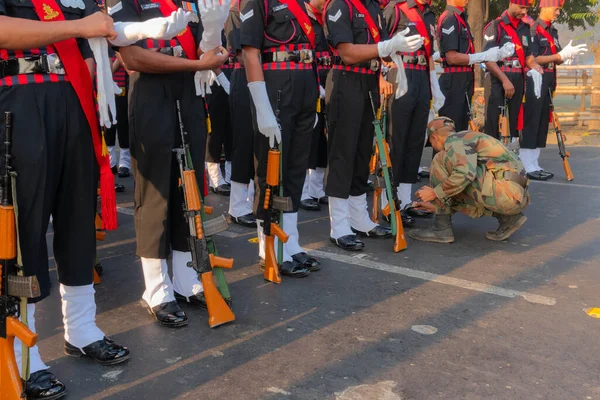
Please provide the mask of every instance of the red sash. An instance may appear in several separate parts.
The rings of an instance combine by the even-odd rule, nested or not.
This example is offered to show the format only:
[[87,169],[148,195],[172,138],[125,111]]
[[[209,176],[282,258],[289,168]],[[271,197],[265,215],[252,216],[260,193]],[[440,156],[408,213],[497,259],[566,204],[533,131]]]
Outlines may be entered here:
[[[523,73],[525,79],[526,60],[524,51],[523,46],[515,30],[512,25],[503,23],[505,21],[500,21],[500,25],[511,38],[512,43],[515,45],[515,51],[521,65]],[[519,113],[517,126],[517,130],[522,130],[524,127],[524,108],[523,104],[525,101],[525,94],[524,94]]]
[[[192,34],[189,26],[187,26],[185,30],[176,37],[179,42],[188,59],[194,60],[198,59],[196,42]],[[173,12],[178,10],[178,7],[170,0],[152,0],[154,3],[159,4],[159,8],[164,17],[169,17]]]
[[299,23],[302,30],[309,41],[312,49],[315,49],[316,36],[311,23],[310,19],[306,13],[302,9],[296,0],[279,0],[279,2],[288,6],[288,10],[295,16]]
[[[114,184],[114,177],[110,168],[109,156],[102,155],[102,144],[99,129],[99,123],[94,102],[93,85],[89,70],[80,52],[75,37],[53,44],[61,60],[68,78],[81,104],[82,109],[90,126],[95,156],[100,167],[100,192],[102,199],[102,218],[105,230],[113,230],[117,228],[116,198]],[[41,21],[64,21],[65,17],[55,0],[32,0],[35,11]]]
[[475,49],[471,33],[469,29],[468,30],[468,26],[464,20],[459,14],[455,13],[454,14],[459,24],[460,25],[466,29],[469,33],[469,53],[467,54],[471,54],[475,53]]
[[539,25],[538,24],[536,29],[538,33],[546,38],[550,44],[551,53],[554,54],[552,55],[557,54],[557,50],[556,45],[554,39],[550,33],[549,33]]
[[[366,22],[370,33],[375,43],[379,43],[380,39],[380,34],[379,30],[377,26],[374,22],[370,14],[366,8],[362,3],[361,0],[349,0],[359,13],[364,15],[365,22]],[[352,10],[349,11],[352,13]]]
[[311,12],[314,16],[316,21],[322,26],[324,25],[323,17],[323,13],[322,12],[318,12],[316,8],[309,3],[305,3],[306,7],[307,7],[307,11]]
[[416,8],[409,8],[406,2],[404,2],[396,5],[407,17],[411,22],[415,23],[417,30],[421,36],[424,40],[425,52],[428,58],[428,59],[432,56],[431,51],[431,42],[428,30],[422,17],[418,12]]

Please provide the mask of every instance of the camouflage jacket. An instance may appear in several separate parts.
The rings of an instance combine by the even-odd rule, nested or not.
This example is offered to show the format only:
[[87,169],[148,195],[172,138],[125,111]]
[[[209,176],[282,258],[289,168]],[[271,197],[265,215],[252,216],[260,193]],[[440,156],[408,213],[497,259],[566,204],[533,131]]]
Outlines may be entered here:
[[[502,178],[504,171],[512,171],[525,177],[525,171],[522,163],[516,154],[504,146],[501,142],[486,134],[472,131],[463,131],[449,135],[446,141],[444,150],[441,155],[448,177],[434,188],[437,197],[445,203],[452,197],[464,191],[469,185],[473,185],[485,196],[493,196],[493,180]],[[435,170],[430,172],[435,175]]]

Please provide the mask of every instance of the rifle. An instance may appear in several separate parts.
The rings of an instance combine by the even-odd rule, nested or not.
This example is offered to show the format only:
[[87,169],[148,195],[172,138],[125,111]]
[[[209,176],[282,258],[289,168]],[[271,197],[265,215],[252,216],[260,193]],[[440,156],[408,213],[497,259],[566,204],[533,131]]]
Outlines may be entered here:
[[[280,143],[269,150],[268,155],[265,194],[263,205],[264,219],[262,223],[263,231],[265,238],[265,262],[264,279],[271,282],[277,283],[281,283],[281,278],[278,261],[275,252],[275,237],[279,238],[279,261],[283,262],[283,243],[287,242],[289,237],[280,225],[283,221],[283,211],[289,211],[293,210],[290,198],[283,198],[283,185],[280,184],[280,177],[282,172],[281,151],[282,144]],[[279,123],[280,110],[279,106],[281,98],[281,91],[278,91],[275,115]],[[275,215],[274,210],[281,211]],[[279,196],[275,195],[278,191]]]
[[[183,193],[184,201],[183,206],[184,216],[188,223],[189,229],[188,243],[191,251],[192,259],[187,265],[197,272],[203,285],[209,317],[208,321],[209,327],[213,328],[235,320],[235,316],[213,281],[213,268],[216,276],[217,267],[230,269],[233,265],[233,259],[222,258],[210,253],[208,246],[207,236],[209,236],[208,223],[206,227],[202,218],[204,207],[197,183],[195,171],[193,166],[187,134],[184,128],[181,115],[180,102],[176,101],[176,105],[182,142],[181,148],[174,149],[179,166],[181,179],[180,184]],[[217,220],[218,225],[221,222]]]
[[[397,191],[392,185],[393,179],[392,165],[389,153],[389,148],[384,135],[384,121],[387,114],[385,97],[382,101],[382,105],[378,113],[375,106],[371,92],[369,92],[369,96],[372,108],[374,119],[373,123],[375,127],[375,136],[377,144],[380,169],[383,176],[384,184],[378,183],[380,187],[385,187],[390,211],[390,221],[392,233],[395,237],[394,242],[394,252],[399,252],[407,248],[407,243],[405,237],[400,211],[401,202],[398,198]],[[376,179],[381,179],[378,175]]]
[[509,113],[508,100],[505,96],[503,106],[499,106],[501,113],[499,119],[499,127],[500,139],[502,143],[507,147],[510,143],[510,126]]
[[466,98],[467,102],[467,108],[468,122],[469,130],[477,132],[479,132],[479,130],[477,126],[474,121],[474,115],[472,106],[472,102],[471,102],[467,93],[465,93]]
[[565,143],[567,139],[565,134],[562,132],[560,123],[559,118],[555,110],[553,102],[553,96],[552,91],[553,90],[549,89],[550,101],[550,108],[552,120],[557,138],[558,150],[559,148],[559,154],[562,158],[567,181],[572,181],[574,178],[568,159],[570,157],[570,153],[566,150]]
[[[377,224],[379,218],[379,214],[380,200],[382,195],[383,189],[379,184],[380,183],[378,179],[375,179],[374,181],[373,202],[371,216],[371,220]],[[375,141],[373,148],[373,153],[371,157],[369,166],[370,170],[370,175],[377,177],[377,163],[379,155],[378,150],[377,144]]]
[[[9,267],[22,265],[17,223],[18,211],[16,204],[16,173],[12,172],[11,152],[12,113],[5,112],[5,164],[4,173],[0,180],[0,331],[0,382],[2,382],[2,390],[3,399],[14,400],[26,398],[24,384],[29,378],[29,348],[34,346],[37,341],[38,336],[27,327],[27,298],[40,297],[40,288],[36,277],[29,277],[9,275]],[[22,374],[20,377],[14,351],[14,343],[15,337],[21,340],[23,345],[22,358]]]

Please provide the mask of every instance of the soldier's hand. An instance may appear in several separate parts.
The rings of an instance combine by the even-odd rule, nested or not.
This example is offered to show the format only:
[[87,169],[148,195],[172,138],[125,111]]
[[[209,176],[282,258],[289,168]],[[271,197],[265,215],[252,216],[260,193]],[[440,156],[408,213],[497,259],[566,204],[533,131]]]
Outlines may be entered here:
[[91,38],[104,37],[110,40],[117,38],[117,33],[114,29],[113,19],[109,16],[99,11],[89,16],[77,21],[80,27],[80,37],[87,39]]
[[393,93],[393,84],[385,80],[384,78],[380,77],[380,94],[383,94],[386,98],[392,95]]
[[510,99],[514,96],[515,92],[515,90],[514,86],[510,80],[506,79],[502,82],[502,83],[506,98]]
[[218,47],[203,54],[200,61],[200,65],[199,70],[213,70],[218,68],[222,66],[224,62],[228,60],[229,55],[227,51],[222,47]]
[[437,199],[434,189],[428,186],[424,186],[414,194],[423,202],[431,202]]
[[433,213],[435,213],[436,209],[436,207],[433,203],[429,202],[413,202],[412,205],[414,209],[427,211]]

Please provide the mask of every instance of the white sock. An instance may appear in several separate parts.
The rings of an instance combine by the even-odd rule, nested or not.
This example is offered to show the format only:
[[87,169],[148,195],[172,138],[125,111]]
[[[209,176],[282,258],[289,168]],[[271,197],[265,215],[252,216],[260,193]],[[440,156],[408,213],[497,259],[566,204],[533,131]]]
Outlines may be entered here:
[[115,167],[117,164],[117,154],[115,146],[107,146],[108,152],[109,153],[110,165],[111,168]]
[[536,164],[535,157],[535,153],[536,153],[535,149],[529,149],[521,148],[520,151],[519,156],[527,173],[531,173],[538,170]]
[[338,239],[341,237],[354,234],[353,233],[350,226],[349,213],[349,199],[344,199],[330,196],[329,199],[330,222],[331,226],[330,237],[334,239]]
[[368,232],[375,228],[378,225],[371,220],[369,215],[366,194],[359,196],[349,196],[349,219],[351,227],[361,232]]
[[288,241],[284,245],[284,249],[287,254],[290,258],[294,255],[305,251],[299,244],[299,235],[297,223],[298,221],[298,213],[283,213],[284,225],[284,229],[289,237]]
[[145,290],[142,297],[151,308],[166,302],[175,301],[171,279],[168,274],[168,267],[165,259],[155,259],[142,257],[141,260],[145,283]]
[[248,202],[249,202],[252,207],[254,203],[255,190],[254,181],[252,180],[251,179],[248,185]]
[[[37,344],[29,349],[29,356],[30,374],[43,370],[50,368],[44,364],[41,358]],[[22,342],[17,338],[15,338],[14,345],[14,349],[15,357],[20,374],[22,374]],[[28,328],[34,333],[36,333],[34,312],[35,314],[35,304],[27,304],[27,314]]]
[[249,199],[248,193],[249,189],[248,185],[239,182],[231,181],[231,188],[229,206],[229,215],[236,218],[247,215],[252,213],[252,203]]
[[188,297],[203,292],[203,287],[201,282],[199,281],[197,272],[192,268],[187,266],[187,263],[192,260],[191,252],[182,252],[173,250],[172,255],[173,277],[173,290],[178,293],[186,297]]
[[404,183],[400,183],[397,190],[398,196],[398,198],[401,202],[401,207],[403,208],[412,203],[412,184]]
[[307,170],[306,173],[302,191],[301,200],[306,200],[311,198],[310,194],[309,193],[310,170]]
[[65,333],[64,337],[67,342],[80,349],[88,345],[104,338],[104,334],[97,326],[95,322],[96,312],[96,305],[94,297],[95,291],[92,284],[81,286],[67,286],[60,283],[60,292],[62,300],[62,305],[63,321]]
[[257,233],[259,248],[259,257],[264,260],[265,258],[265,236],[263,232],[263,227],[262,225],[264,221],[262,220],[257,219]]
[[227,183],[231,183],[231,174],[232,162],[230,161],[225,161],[225,182]]
[[120,150],[119,161],[119,167],[123,167],[126,168],[131,169],[131,164],[130,149],[125,149],[121,148]]
[[214,163],[206,162],[209,179],[209,183],[212,188],[215,188],[226,183],[221,173],[220,167],[220,163]]
[[535,168],[538,170],[543,170],[539,163],[539,159],[541,152],[541,148],[536,148],[534,151],[534,160]]
[[324,184],[325,174],[326,169],[318,167],[314,170],[310,170],[309,179],[309,187],[308,192],[310,196],[316,199],[319,199],[325,196],[324,188]]

